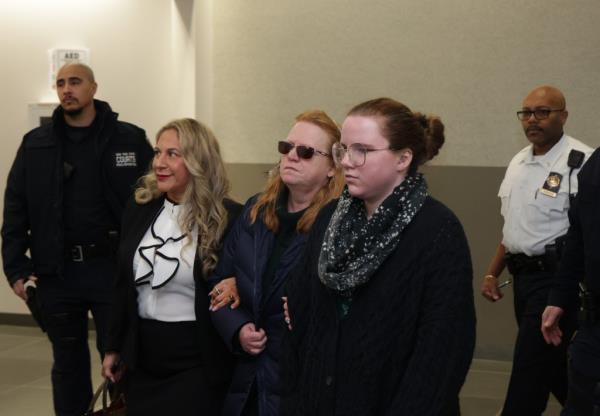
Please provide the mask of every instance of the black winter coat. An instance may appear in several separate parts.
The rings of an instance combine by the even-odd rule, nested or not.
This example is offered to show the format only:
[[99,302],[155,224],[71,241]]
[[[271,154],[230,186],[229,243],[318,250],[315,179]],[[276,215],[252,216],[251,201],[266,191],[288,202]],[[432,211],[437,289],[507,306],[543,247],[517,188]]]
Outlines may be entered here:
[[[52,123],[33,129],[24,136],[8,176],[4,204],[4,221],[2,227],[2,252],[5,274],[11,284],[21,278],[31,275],[61,275],[64,261],[63,196],[64,169],[61,143],[65,136],[64,110],[60,106],[53,112]],[[94,100],[97,127],[95,140],[102,170],[103,193],[118,227],[127,198],[131,196],[134,184],[147,170],[154,154],[143,130],[131,124],[117,120],[118,114],[114,112],[106,102]],[[30,249],[30,258],[26,253]]]
[[458,414],[458,395],[471,362],[475,340],[475,316],[472,283],[472,270],[469,249],[461,224],[450,210],[429,196],[424,205],[403,232],[396,248],[366,284],[355,292],[348,314],[340,321],[336,296],[321,283],[317,274],[317,265],[324,234],[336,204],[331,204],[322,210],[310,234],[303,259],[291,275],[288,290],[289,305],[293,329],[286,338],[282,368],[283,386],[282,415],[436,416]]
[[[259,218],[254,224],[250,224],[249,213],[256,200],[256,196],[247,201],[243,212],[225,242],[223,253],[214,274],[210,280],[214,284],[224,278],[235,276],[238,290],[241,300],[241,306],[234,310],[227,307],[222,308],[211,316],[215,326],[231,350],[240,354],[226,399],[223,414],[227,416],[241,415],[253,382],[256,382],[259,412],[260,416],[275,416],[279,414],[280,374],[279,366],[282,338],[285,331],[282,297],[289,272],[299,260],[307,238],[307,234],[296,234],[283,254],[268,292],[263,294],[263,276],[273,248],[275,236]],[[256,357],[234,348],[233,337],[237,335],[240,327],[249,322],[253,322],[256,326],[265,330],[267,337],[266,349]]]
[[569,211],[570,227],[567,234],[567,241],[555,282],[555,286],[550,295],[549,304],[566,309],[578,303],[578,284],[582,279],[588,288],[595,296],[600,297],[600,149],[596,149],[578,175],[578,193]]

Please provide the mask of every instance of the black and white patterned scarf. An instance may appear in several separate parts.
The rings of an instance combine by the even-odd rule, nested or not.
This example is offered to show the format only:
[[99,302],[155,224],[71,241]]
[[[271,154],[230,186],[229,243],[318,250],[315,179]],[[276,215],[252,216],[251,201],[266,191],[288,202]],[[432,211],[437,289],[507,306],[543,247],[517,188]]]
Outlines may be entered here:
[[326,231],[319,258],[318,269],[319,278],[324,285],[343,297],[351,297],[355,289],[369,281],[370,278],[395,248],[399,240],[400,235],[422,206],[428,194],[426,182],[422,175],[418,173],[407,177],[383,202],[368,220],[363,201],[350,195],[346,186],[341,196]]

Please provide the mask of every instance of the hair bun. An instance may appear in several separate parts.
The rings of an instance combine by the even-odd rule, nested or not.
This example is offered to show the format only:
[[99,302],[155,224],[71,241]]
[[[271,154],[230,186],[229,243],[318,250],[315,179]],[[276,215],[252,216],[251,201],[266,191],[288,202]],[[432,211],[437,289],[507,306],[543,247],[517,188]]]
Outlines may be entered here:
[[444,125],[438,116],[421,114],[422,113],[415,113],[414,115],[416,119],[423,128],[424,129],[424,133],[426,152],[426,160],[431,160],[438,154],[445,141],[444,129]]
[[429,125],[427,116],[423,114],[417,113],[416,116],[417,120],[425,130],[429,128]]

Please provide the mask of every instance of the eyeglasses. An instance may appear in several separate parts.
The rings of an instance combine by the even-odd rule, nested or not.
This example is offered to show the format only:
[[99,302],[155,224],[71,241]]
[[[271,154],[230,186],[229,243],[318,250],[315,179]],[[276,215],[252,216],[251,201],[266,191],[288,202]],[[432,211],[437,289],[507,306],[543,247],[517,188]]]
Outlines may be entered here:
[[328,157],[332,155],[321,151],[308,146],[300,145],[296,145],[286,141],[278,141],[278,149],[279,153],[283,155],[287,155],[292,149],[296,148],[296,153],[300,158],[308,160],[312,158],[316,154]]
[[548,118],[552,112],[560,112],[566,110],[563,108],[561,109],[544,109],[526,110],[518,111],[517,114],[519,120],[524,121],[529,120],[532,114],[536,118],[534,119],[538,120],[543,120]]
[[363,145],[359,143],[355,143],[345,148],[341,143],[335,143],[332,148],[333,157],[334,161],[337,165],[341,165],[342,161],[347,153],[350,164],[354,167],[359,167],[364,165],[366,161],[366,157],[367,153],[378,151],[391,150],[395,150],[391,148],[384,148],[378,149],[368,148]]

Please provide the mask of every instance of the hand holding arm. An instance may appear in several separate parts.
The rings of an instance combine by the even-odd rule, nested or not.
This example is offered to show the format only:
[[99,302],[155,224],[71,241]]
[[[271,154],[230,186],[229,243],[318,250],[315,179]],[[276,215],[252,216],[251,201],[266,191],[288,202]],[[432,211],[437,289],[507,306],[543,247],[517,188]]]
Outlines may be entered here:
[[233,276],[221,280],[220,282],[216,284],[209,294],[211,298],[210,306],[209,310],[214,312],[230,303],[231,303],[230,308],[233,309],[237,308],[240,304],[240,297],[237,289],[236,278]]
[[283,298],[282,296],[284,315],[284,319],[287,325],[289,331],[290,330],[291,332],[292,329],[291,320],[288,307],[288,301],[287,296],[284,296]]

